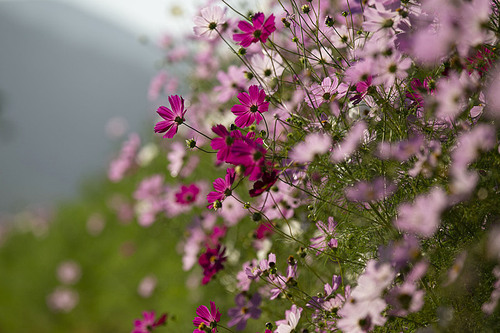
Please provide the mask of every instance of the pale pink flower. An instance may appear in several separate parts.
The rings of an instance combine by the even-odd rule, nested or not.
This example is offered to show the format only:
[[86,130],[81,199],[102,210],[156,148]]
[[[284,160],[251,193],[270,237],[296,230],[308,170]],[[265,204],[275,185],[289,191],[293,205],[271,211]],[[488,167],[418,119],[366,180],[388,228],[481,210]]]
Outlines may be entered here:
[[412,61],[408,58],[402,58],[401,54],[398,53],[388,57],[379,58],[376,64],[376,71],[377,75],[373,79],[373,83],[376,85],[384,85],[385,88],[388,89],[393,86],[396,80],[401,80],[407,77],[407,70],[411,67]]
[[125,141],[121,149],[119,156],[111,162],[108,171],[108,178],[113,182],[118,182],[124,178],[125,174],[131,170],[137,165],[136,160],[137,153],[140,146],[140,138],[138,134],[134,133],[129,136],[128,141]]
[[46,300],[48,306],[52,311],[57,312],[62,312],[67,313],[71,311],[78,304],[79,300],[79,294],[75,290],[65,287],[57,287],[52,293],[48,295]]
[[316,155],[320,155],[325,154],[329,151],[332,145],[332,138],[326,134],[316,133],[312,133],[307,135],[304,141],[299,143],[291,150],[289,154],[289,158],[299,163],[305,163],[312,162]]
[[428,193],[419,196],[414,200],[413,204],[405,203],[401,204],[398,209],[398,216],[394,222],[394,225],[401,230],[424,238],[428,238],[434,235],[439,226],[441,213],[448,207],[447,194],[440,188],[436,187]]
[[382,29],[390,29],[398,24],[401,16],[398,13],[398,12],[386,9],[383,4],[379,2],[375,2],[375,7],[366,7],[363,12],[365,19],[363,23],[363,30],[371,32],[376,32]]
[[158,281],[155,275],[146,275],[140,282],[138,287],[137,292],[141,297],[145,298],[149,298],[153,293],[156,287]]
[[367,130],[367,126],[364,121],[360,121],[355,124],[347,134],[343,141],[339,145],[333,149],[332,160],[334,163],[338,163],[348,158],[357,148],[364,138],[365,131]]
[[277,328],[276,333],[289,333],[293,331],[297,326],[301,316],[303,309],[293,304],[290,310],[286,310],[285,313],[286,319],[284,320],[276,321]]
[[225,22],[225,10],[218,6],[212,6],[203,8],[200,12],[201,16],[195,16],[193,20],[196,26],[193,29],[196,36],[210,40],[215,39],[218,35],[217,29],[218,31]]
[[331,77],[327,77],[323,80],[321,84],[315,83],[310,86],[309,93],[305,98],[306,103],[312,108],[317,108],[324,103],[328,103],[334,99],[343,97],[346,93],[348,88],[347,84],[341,83],[340,84],[336,76]]
[[58,279],[61,283],[69,285],[74,284],[80,279],[81,273],[81,269],[80,265],[76,262],[72,260],[68,260],[61,263],[57,268],[57,275]]

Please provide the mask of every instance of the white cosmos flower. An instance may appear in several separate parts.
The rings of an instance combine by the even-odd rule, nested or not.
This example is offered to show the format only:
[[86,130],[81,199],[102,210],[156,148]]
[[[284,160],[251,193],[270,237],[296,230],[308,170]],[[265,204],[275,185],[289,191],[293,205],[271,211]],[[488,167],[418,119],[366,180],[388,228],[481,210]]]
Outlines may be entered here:
[[196,36],[206,39],[211,40],[218,36],[217,29],[220,29],[220,26],[225,23],[225,10],[218,6],[211,6],[203,8],[200,12],[202,16],[196,16],[193,20],[195,24],[193,29]]

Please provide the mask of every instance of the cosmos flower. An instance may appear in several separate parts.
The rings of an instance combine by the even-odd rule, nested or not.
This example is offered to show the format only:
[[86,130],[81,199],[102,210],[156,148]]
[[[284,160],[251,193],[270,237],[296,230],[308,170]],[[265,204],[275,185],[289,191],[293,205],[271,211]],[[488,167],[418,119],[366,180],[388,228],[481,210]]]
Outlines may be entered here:
[[207,284],[215,274],[219,271],[223,269],[223,264],[227,258],[225,255],[225,248],[219,244],[216,248],[207,247],[206,252],[202,254],[199,258],[198,262],[203,269],[204,276],[202,280],[203,285]]
[[303,309],[293,304],[290,310],[286,310],[285,313],[286,318],[285,320],[281,320],[276,322],[277,328],[276,332],[279,333],[289,333],[293,331],[297,326],[300,319],[301,315]]
[[210,301],[210,311],[206,306],[202,305],[197,308],[196,313],[198,316],[193,321],[193,323],[197,328],[194,329],[193,333],[206,333],[207,331],[206,329],[213,333],[218,331],[217,328],[217,324],[220,320],[221,314],[219,310],[213,301]]
[[196,36],[210,40],[214,39],[218,36],[217,30],[221,25],[225,23],[225,11],[221,7],[217,6],[204,7],[200,12],[201,16],[195,16],[193,20],[195,24],[193,29]]
[[210,192],[207,196],[207,201],[208,199],[209,204],[207,208],[212,209],[216,209],[221,207],[218,207],[226,197],[231,195],[231,187],[234,182],[236,177],[235,170],[232,168],[227,168],[226,175],[224,179],[218,177],[213,183],[215,191]]
[[266,101],[266,95],[264,90],[259,89],[257,85],[253,85],[249,87],[249,92],[247,93],[243,92],[238,94],[238,99],[241,105],[237,104],[232,107],[231,110],[237,117],[234,123],[239,127],[247,127],[251,125],[255,122],[259,124],[262,119],[263,119],[261,113],[268,111],[269,106],[269,102]]
[[240,131],[237,130],[230,132],[222,125],[220,124],[212,127],[212,131],[220,137],[218,137],[212,139],[210,144],[213,149],[217,151],[217,162],[225,162],[230,154],[230,149],[235,140],[241,139],[243,137]]
[[252,43],[256,43],[259,41],[265,43],[272,32],[276,30],[275,22],[275,18],[272,13],[265,21],[264,19],[265,17],[263,13],[259,12],[254,15],[252,19],[252,24],[246,21],[240,21],[238,25],[239,29],[243,31],[242,33],[233,34],[233,39],[237,42],[243,47],[249,47]]
[[143,318],[145,319],[139,319],[135,320],[134,325],[135,327],[132,333],[148,333],[150,332],[159,326],[164,325],[166,321],[167,317],[167,313],[162,315],[155,321],[155,313],[154,311],[148,312],[144,311],[146,312],[143,312]]
[[332,145],[332,140],[330,136],[325,134],[317,133],[312,133],[307,135],[304,141],[299,143],[290,151],[289,156],[293,161],[300,163],[305,163],[312,162],[316,155],[321,155],[327,153],[330,149]]
[[261,311],[259,308],[261,301],[261,297],[257,292],[248,300],[244,293],[239,293],[235,298],[236,307],[228,310],[228,314],[231,318],[228,323],[228,327],[236,326],[236,329],[240,331],[244,330],[246,326],[247,320],[251,318],[257,319],[261,316]]
[[154,130],[157,133],[162,133],[166,132],[163,138],[172,138],[177,133],[178,127],[181,124],[185,121],[184,116],[186,112],[184,105],[184,99],[178,95],[174,95],[168,97],[172,110],[164,106],[160,106],[156,112],[165,120],[159,122],[155,125]]
[[200,191],[200,189],[194,184],[192,184],[188,186],[183,185],[182,187],[181,185],[180,191],[175,194],[176,198],[176,202],[181,203],[179,204],[187,205],[196,201],[197,196]]

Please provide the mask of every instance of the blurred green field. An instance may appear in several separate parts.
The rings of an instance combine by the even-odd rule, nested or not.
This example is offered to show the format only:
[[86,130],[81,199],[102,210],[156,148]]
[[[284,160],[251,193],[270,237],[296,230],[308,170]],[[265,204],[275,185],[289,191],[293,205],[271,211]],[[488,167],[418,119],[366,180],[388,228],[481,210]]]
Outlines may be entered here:
[[[125,200],[131,201],[131,196],[145,169],[136,174],[116,185],[104,179],[87,181],[78,200],[59,204],[56,208],[54,217],[50,220],[48,230],[37,237],[30,227],[19,229],[19,225],[30,225],[30,221],[17,220],[18,226],[10,233],[0,248],[0,332],[127,332],[132,330],[134,319],[141,317],[143,311],[169,312],[169,323],[165,331],[189,332],[197,303],[203,301],[203,291],[199,289],[187,290],[185,285],[189,274],[181,270],[181,257],[175,249],[183,230],[183,220],[170,223],[163,216],[149,228],[140,227],[134,219],[127,224],[119,222],[115,212],[107,206],[117,193]],[[61,284],[57,278],[56,270],[59,264],[67,260],[76,261],[81,267],[81,278],[71,288],[79,294],[79,301],[75,308],[68,313],[51,311],[47,303],[48,295]],[[137,291],[140,280],[153,273],[159,282],[150,298],[142,298]],[[105,221],[104,227],[98,235],[88,233],[87,222],[90,217],[97,214]],[[164,157],[156,160],[157,165],[148,166],[148,174],[157,170],[166,173]],[[189,217],[180,217],[188,223]]]

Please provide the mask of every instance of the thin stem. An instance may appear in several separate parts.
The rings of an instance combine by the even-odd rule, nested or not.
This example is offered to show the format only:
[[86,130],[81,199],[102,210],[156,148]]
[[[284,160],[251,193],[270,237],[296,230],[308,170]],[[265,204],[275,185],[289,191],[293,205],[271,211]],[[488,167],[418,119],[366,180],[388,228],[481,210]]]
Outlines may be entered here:
[[183,124],[192,130],[208,139],[209,140],[211,141],[213,138],[210,137],[201,132],[184,122],[185,123],[181,123]]

